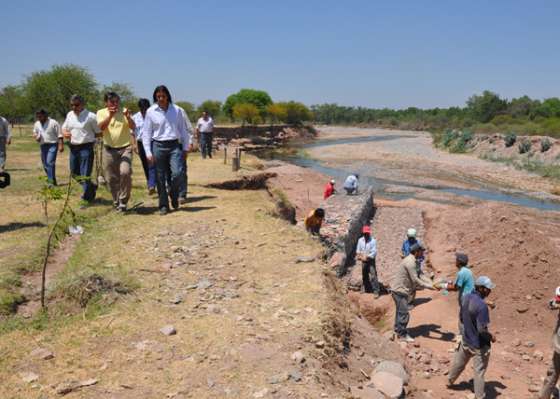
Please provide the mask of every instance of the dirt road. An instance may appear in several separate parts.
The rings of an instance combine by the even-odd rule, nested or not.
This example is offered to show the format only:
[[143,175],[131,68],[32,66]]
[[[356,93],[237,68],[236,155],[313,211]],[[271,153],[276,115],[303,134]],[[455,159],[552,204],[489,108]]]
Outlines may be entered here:
[[[311,157],[322,161],[321,166],[331,170],[358,171],[371,182],[379,186],[378,213],[374,221],[374,233],[379,243],[379,273],[387,284],[400,260],[398,252],[405,230],[413,224],[423,233],[422,237],[429,249],[429,261],[438,278],[454,279],[454,252],[463,250],[469,254],[475,275],[488,275],[498,284],[490,298],[497,306],[491,312],[491,329],[497,333],[498,342],[494,345],[487,377],[489,398],[497,397],[526,399],[539,387],[551,355],[550,338],[557,315],[546,308],[546,303],[560,283],[560,274],[556,262],[559,256],[560,213],[535,209],[540,203],[527,203],[534,208],[513,205],[517,198],[501,194],[503,189],[544,197],[551,186],[548,181],[530,174],[468,155],[452,155],[432,148],[429,136],[423,133],[330,127],[320,129],[322,140],[337,140],[331,145],[312,146],[306,149]],[[472,384],[467,384],[473,373],[468,368],[458,382],[463,381],[454,392],[445,389],[445,373],[453,356],[454,338],[457,331],[457,300],[455,294],[445,295],[432,292],[422,292],[417,299],[417,307],[411,312],[410,333],[416,337],[416,343],[405,350],[414,377],[415,397],[440,398],[465,398],[471,392]],[[497,193],[495,197],[479,195],[478,191]],[[383,325],[392,326],[392,313]],[[386,296],[380,304],[392,306]],[[421,211],[422,222],[417,221]]]

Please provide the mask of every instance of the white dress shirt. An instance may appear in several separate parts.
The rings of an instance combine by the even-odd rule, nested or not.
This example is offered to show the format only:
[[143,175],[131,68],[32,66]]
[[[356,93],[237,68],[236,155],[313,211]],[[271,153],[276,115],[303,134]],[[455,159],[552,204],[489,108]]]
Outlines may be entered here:
[[0,116],[0,137],[3,137],[7,139],[5,140],[9,140],[11,136],[10,128],[9,127],[9,123],[5,118]]
[[71,135],[71,139],[70,143],[74,145],[86,144],[87,143],[92,143],[96,141],[96,135],[102,131],[98,127],[96,114],[90,112],[86,109],[83,109],[78,116],[71,110],[67,115],[65,121],[62,126],[62,129],[70,131]]
[[59,123],[53,119],[49,118],[43,126],[40,121],[36,121],[33,128],[33,132],[36,138],[40,138],[40,144],[53,144],[58,142],[59,138],[63,138]]
[[213,132],[214,124],[213,120],[210,116],[206,121],[202,116],[200,119],[199,117],[197,124],[197,128],[200,133],[211,133]]
[[144,123],[144,118],[141,113],[142,112],[136,112],[132,117],[133,120],[135,124],[135,128],[134,133],[137,141],[140,141],[142,138],[142,131]]
[[181,113],[181,108],[170,102],[167,110],[163,110],[158,104],[154,104],[147,110],[141,135],[146,156],[151,156],[152,154],[150,145],[152,140],[157,141],[165,141],[178,140],[182,145],[183,151],[187,151],[190,143],[190,138],[187,132],[187,123],[184,117],[184,111]]
[[366,254],[367,258],[370,259],[374,259],[376,256],[377,250],[376,245],[376,241],[372,236],[370,239],[366,244],[366,242],[364,237],[362,236],[358,241],[356,252]]

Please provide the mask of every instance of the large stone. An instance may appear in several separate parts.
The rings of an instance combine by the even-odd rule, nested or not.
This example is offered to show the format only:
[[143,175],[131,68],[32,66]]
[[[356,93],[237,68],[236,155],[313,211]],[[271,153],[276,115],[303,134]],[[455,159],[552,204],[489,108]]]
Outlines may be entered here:
[[404,384],[408,384],[409,380],[409,376],[402,364],[394,361],[382,361],[375,369],[372,374],[372,376],[380,372],[387,372],[392,374],[402,379]]
[[375,388],[379,391],[384,394],[388,397],[392,399],[397,399],[401,397],[403,390],[404,383],[403,379],[391,373],[384,371],[376,373],[372,376],[372,382]]
[[39,379],[39,375],[33,372],[20,372],[19,375],[22,380],[27,383],[31,383],[36,381]]
[[385,399],[385,396],[376,389],[372,387],[366,386],[362,387],[351,387],[351,391],[352,397],[362,399]]
[[161,333],[167,336],[175,335],[177,332],[175,328],[171,325],[167,325],[163,327],[160,330]]
[[37,348],[31,352],[31,356],[38,359],[45,360],[49,360],[53,358],[54,358],[54,354],[50,351],[44,348]]

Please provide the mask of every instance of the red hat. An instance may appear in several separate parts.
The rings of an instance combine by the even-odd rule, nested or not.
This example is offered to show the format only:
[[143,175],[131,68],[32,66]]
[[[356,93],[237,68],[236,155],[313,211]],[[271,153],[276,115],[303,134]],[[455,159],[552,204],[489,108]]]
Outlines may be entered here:
[[370,226],[366,225],[367,226],[363,226],[362,231],[362,233],[367,233],[371,234],[371,230]]

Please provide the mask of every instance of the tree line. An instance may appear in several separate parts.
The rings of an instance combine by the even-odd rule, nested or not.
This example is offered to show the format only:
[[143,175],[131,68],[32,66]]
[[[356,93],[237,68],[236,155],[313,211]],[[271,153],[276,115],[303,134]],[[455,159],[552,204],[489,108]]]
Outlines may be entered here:
[[469,97],[464,107],[458,107],[423,109],[412,107],[397,110],[386,108],[380,109],[342,106],[337,104],[312,105],[311,109],[316,123],[373,126],[421,130],[438,130],[452,128],[463,129],[468,128],[475,132],[485,133],[504,132],[510,132],[520,134],[536,134],[560,136],[560,99],[556,97],[540,100],[536,100],[526,96],[508,100],[489,90]]
[[[55,65],[48,70],[37,71],[28,76],[18,85],[9,85],[0,89],[0,114],[13,123],[28,123],[33,121],[35,112],[40,109],[46,109],[53,118],[63,119],[69,109],[69,99],[74,94],[80,94],[85,100],[88,109],[95,110],[104,107],[103,98],[104,93],[114,91],[120,95],[122,104],[133,112],[138,112],[138,97],[128,83],[116,82],[109,85],[100,85],[87,69],[77,65],[67,64],[65,65]],[[202,111],[206,111],[217,121],[239,122],[243,124],[280,123],[296,125],[312,119],[313,115],[309,108],[303,104],[295,101],[281,102],[273,102],[268,92],[252,89],[243,89],[227,97],[224,103],[217,100],[207,100],[198,105],[188,101],[176,101],[176,105],[182,106],[193,121],[197,119]]]

